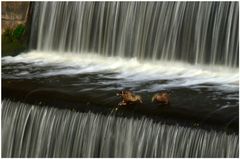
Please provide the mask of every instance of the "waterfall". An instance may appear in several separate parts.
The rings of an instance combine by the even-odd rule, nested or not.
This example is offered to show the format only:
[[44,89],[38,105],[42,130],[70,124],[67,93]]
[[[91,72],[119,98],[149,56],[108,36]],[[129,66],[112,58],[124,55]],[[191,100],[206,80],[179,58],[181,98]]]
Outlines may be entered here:
[[2,100],[2,157],[238,157],[239,151],[239,140],[237,134],[228,134],[225,132],[217,132],[213,130],[209,131],[198,128],[183,127],[178,125],[168,125],[160,122],[155,122],[151,119],[143,117],[139,118],[115,117],[117,116],[96,114],[90,112],[86,113],[48,107],[30,105],[18,102],[14,102],[7,100]]
[[77,53],[88,52],[94,52],[101,55],[106,56],[135,57],[142,60],[148,59],[149,60],[182,61],[197,64],[220,65],[234,67],[238,67],[239,63],[239,40],[238,27],[239,11],[238,2],[37,2],[35,5],[32,25],[31,46],[32,48],[43,51],[56,51]]
[[[172,118],[189,120],[214,118],[210,120],[217,124],[226,119],[228,127],[233,121],[237,121],[239,115],[236,111],[239,103],[239,28],[239,2],[72,2],[68,2],[34,2],[31,26],[30,51],[16,56],[7,56],[2,58],[3,68],[3,79],[2,124],[2,157],[126,157],[217,157],[239,157],[239,135],[233,132],[212,129],[208,130],[194,125],[194,127],[180,125],[178,121],[174,124],[170,124],[163,120],[157,121],[152,118],[163,115]],[[49,106],[32,105],[8,100],[7,98],[37,103],[53,102],[56,107],[66,106],[70,103],[68,108],[85,107],[91,106],[99,110],[113,108],[119,102],[114,93],[124,89],[132,90],[146,99],[144,104],[134,106],[131,111],[140,115],[136,117],[118,116],[114,113],[77,112],[73,110],[59,109]],[[164,89],[172,93],[170,106],[168,110],[151,102],[150,96]],[[148,113],[152,117],[142,116]]]

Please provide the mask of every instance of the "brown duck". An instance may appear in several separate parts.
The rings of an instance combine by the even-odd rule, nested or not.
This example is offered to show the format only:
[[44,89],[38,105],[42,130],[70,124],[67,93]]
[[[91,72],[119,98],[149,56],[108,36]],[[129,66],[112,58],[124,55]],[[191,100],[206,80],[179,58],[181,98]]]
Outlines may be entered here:
[[170,94],[166,92],[158,92],[160,93],[156,93],[152,98],[152,102],[156,102],[156,103],[168,105],[170,102]]
[[117,96],[121,96],[122,97],[122,101],[117,105],[127,105],[133,103],[143,103],[142,100],[141,96],[137,95],[135,95],[132,91],[126,90],[124,91],[119,92],[121,93],[117,93]]

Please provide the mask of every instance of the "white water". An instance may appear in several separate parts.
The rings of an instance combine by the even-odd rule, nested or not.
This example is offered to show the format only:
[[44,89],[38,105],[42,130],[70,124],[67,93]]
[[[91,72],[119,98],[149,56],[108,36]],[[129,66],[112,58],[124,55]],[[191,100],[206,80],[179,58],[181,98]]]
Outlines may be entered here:
[[34,9],[31,41],[31,46],[40,51],[54,51],[78,53],[79,54],[93,51],[99,54],[107,56],[134,57],[143,60],[157,60],[176,61],[174,60],[189,62],[195,64],[201,64],[220,65],[234,67],[238,67],[239,59],[238,51],[239,46],[238,29],[238,22],[239,8],[237,2],[140,2],[40,2],[35,4]]
[[[159,84],[151,85],[148,91],[154,91],[166,88],[179,87],[196,86],[202,84],[209,84],[216,85],[219,89],[226,90],[232,89],[235,90],[239,88],[239,72],[238,68],[228,68],[221,66],[216,66],[192,65],[180,62],[158,61],[153,62],[151,61],[141,61],[135,58],[106,57],[94,54],[94,53],[77,54],[54,52],[41,52],[33,51],[33,52],[21,54],[15,57],[2,57],[2,63],[6,64],[23,62],[30,65],[23,66],[22,72],[18,72],[17,78],[31,78],[32,74],[24,69],[24,67],[31,68],[31,65],[42,67],[43,66],[52,66],[58,68],[57,70],[47,69],[43,72],[34,75],[34,77],[47,77],[59,75],[74,75],[86,73],[109,72],[116,73],[110,76],[111,78],[122,79],[127,82],[133,84],[155,80],[171,80],[166,84]],[[107,81],[111,83],[115,81]]]
[[[30,78],[47,77],[59,75],[74,75],[88,73],[109,72],[116,73],[108,77],[122,79],[121,83],[125,86],[133,87],[142,82],[168,80],[168,83],[156,84],[151,85],[144,91],[156,91],[176,87],[183,87],[207,85],[213,85],[222,90],[238,90],[239,86],[238,49],[238,14],[239,12],[238,3],[232,2],[153,2],[146,3],[142,2],[39,2],[34,5],[33,23],[32,23],[31,46],[38,51],[34,51],[14,57],[6,57],[2,59],[3,63],[22,62],[37,66],[53,66],[58,69],[48,69],[42,72],[35,73],[31,73],[27,70],[23,69],[12,76],[12,78]],[[110,83],[116,81],[103,81]]]
[[[110,3],[74,2],[42,2],[35,6],[32,29],[32,36],[30,41],[37,44],[31,44],[36,51],[21,54],[15,57],[2,57],[2,64],[14,68],[10,75],[3,74],[3,78],[14,79],[27,79],[65,75],[69,76],[73,75],[106,72],[114,73],[109,78],[123,79],[120,82],[124,87],[129,86],[134,87],[141,82],[168,80],[167,84],[150,84],[146,91],[156,91],[168,88],[179,87],[199,87],[213,85],[218,89],[226,91],[239,90],[238,47],[238,17],[239,11],[237,2],[199,2],[190,3],[180,2],[173,3],[165,2],[142,3],[132,2],[127,3],[115,2]],[[121,157],[239,157],[238,136],[192,128],[185,128],[177,125],[171,126],[160,123],[154,123],[151,119],[142,118],[137,120],[132,118],[128,119],[89,113],[79,113],[51,108],[31,106],[21,103],[15,103],[8,101],[2,101],[2,147],[3,157]],[[44,71],[30,72],[33,66],[44,69]],[[115,80],[101,82],[115,83]],[[195,65],[179,62],[183,61],[192,63]],[[22,65],[13,65],[19,63],[26,63]],[[89,52],[93,50],[97,52]]]
[[176,125],[167,125],[163,123],[157,123],[150,119],[142,117],[140,119],[117,117],[109,115],[107,116],[91,113],[79,113],[68,110],[61,110],[51,107],[39,107],[22,103],[17,103],[6,100],[2,100],[2,157],[238,157],[239,151],[239,140],[238,135],[232,134],[226,134],[226,132],[217,132],[213,130],[209,131],[197,128],[189,128]]

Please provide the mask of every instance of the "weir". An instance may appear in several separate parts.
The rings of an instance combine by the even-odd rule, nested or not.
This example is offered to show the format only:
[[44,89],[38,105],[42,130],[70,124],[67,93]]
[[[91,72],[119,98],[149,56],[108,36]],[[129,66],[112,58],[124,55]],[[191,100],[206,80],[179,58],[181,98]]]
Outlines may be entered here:
[[51,51],[57,51],[78,53],[85,52],[92,52],[106,56],[136,57],[142,60],[152,60],[183,61],[195,64],[200,64],[221,65],[234,67],[238,67],[239,63],[239,56],[238,52],[239,44],[238,31],[239,7],[238,2],[40,2],[35,4],[32,26],[32,39],[36,41],[31,43],[31,47],[38,50]]
[[90,112],[86,113],[80,113],[67,110],[61,110],[50,107],[41,107],[19,103],[12,102],[8,100],[2,100],[2,157],[238,157],[239,152],[238,141],[239,139],[237,134],[228,134],[224,132],[208,131],[197,128],[184,127],[177,125],[168,125],[164,123],[158,123],[154,122],[150,119],[142,117],[138,119],[122,117],[117,117],[110,115],[95,114]]
[[[239,157],[239,42],[239,2],[234,2],[33,2],[30,42],[30,50],[17,56],[7,56],[2,58],[2,157]],[[128,89],[143,97],[143,104],[135,104],[125,107],[116,106],[122,100],[116,97],[116,93],[124,89]],[[171,93],[171,102],[169,106],[163,106],[151,102],[151,96],[160,91],[167,91]]]

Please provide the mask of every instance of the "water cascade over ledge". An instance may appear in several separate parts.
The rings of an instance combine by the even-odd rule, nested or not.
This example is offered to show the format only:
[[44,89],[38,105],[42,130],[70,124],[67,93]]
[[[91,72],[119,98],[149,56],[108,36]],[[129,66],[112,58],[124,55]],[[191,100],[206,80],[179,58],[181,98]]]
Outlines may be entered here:
[[239,152],[238,141],[238,135],[232,134],[229,135],[224,132],[208,131],[202,129],[183,127],[176,125],[167,125],[163,123],[156,123],[149,119],[143,117],[139,119],[110,116],[106,116],[92,113],[83,113],[73,112],[69,110],[61,110],[50,107],[41,107],[19,103],[12,102],[8,100],[3,100],[2,105],[2,157],[238,157]]
[[85,52],[93,52],[107,56],[136,57],[139,59],[162,60],[173,61],[178,60],[198,64],[222,65],[227,66],[238,67],[239,63],[239,57],[238,50],[239,46],[238,29],[238,19],[239,10],[237,2],[40,2],[35,5],[34,12],[32,30],[31,47],[44,51],[62,51],[78,53]]
[[[233,2],[33,2],[30,44],[30,50],[15,56],[6,56],[2,58],[2,157],[219,157],[239,157],[239,28],[239,2]],[[130,90],[143,98],[143,104],[136,103],[123,107],[117,105],[122,99],[115,94],[125,89]],[[163,105],[152,102],[153,95],[161,91],[171,92],[170,105]]]

